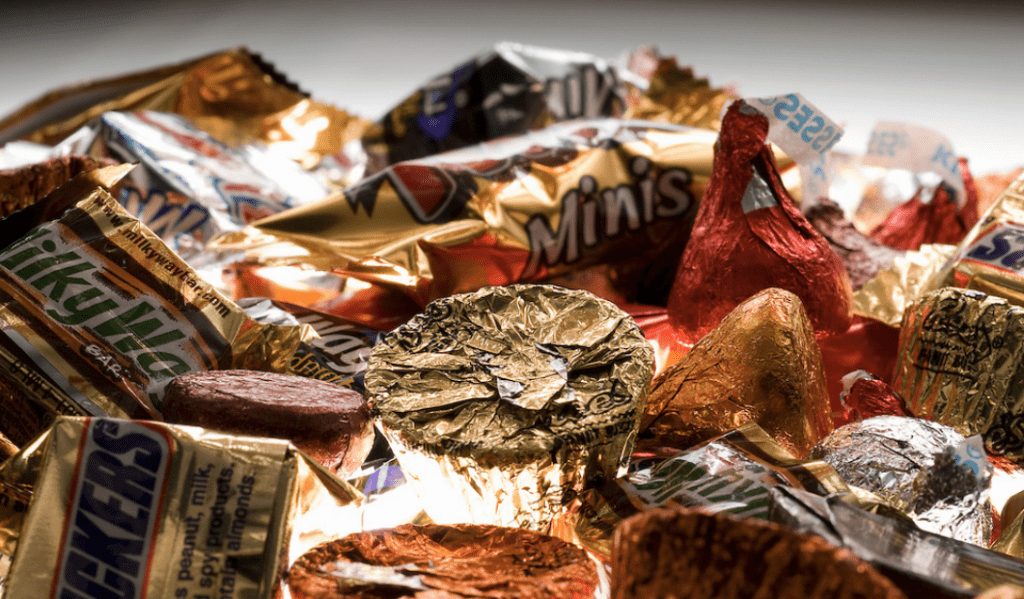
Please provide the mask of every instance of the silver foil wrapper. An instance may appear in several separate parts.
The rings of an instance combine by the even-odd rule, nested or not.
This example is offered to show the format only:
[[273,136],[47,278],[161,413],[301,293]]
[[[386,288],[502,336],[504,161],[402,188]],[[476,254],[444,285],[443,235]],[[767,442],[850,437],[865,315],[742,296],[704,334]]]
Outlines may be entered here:
[[991,469],[977,438],[972,443],[950,427],[926,420],[893,416],[880,416],[840,427],[812,449],[811,457],[825,461],[834,467],[848,484],[873,492],[891,506],[908,515],[923,530],[982,546],[988,547],[992,530],[992,511],[989,495]]

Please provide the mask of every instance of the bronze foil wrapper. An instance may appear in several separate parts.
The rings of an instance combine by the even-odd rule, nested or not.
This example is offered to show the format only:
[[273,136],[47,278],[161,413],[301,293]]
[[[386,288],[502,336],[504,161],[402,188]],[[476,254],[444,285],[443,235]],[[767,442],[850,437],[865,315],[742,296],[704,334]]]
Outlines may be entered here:
[[82,83],[51,91],[0,121],[0,144],[19,139],[54,145],[105,112],[147,110],[175,113],[187,118],[223,143],[234,146],[258,141],[310,168],[317,165],[323,157],[338,153],[347,142],[359,139],[370,123],[329,105],[313,100],[259,55],[244,48],[235,48],[221,51],[178,64],[164,66],[145,71]]
[[25,208],[42,199],[78,174],[104,166],[110,166],[114,162],[78,155],[71,155],[13,169],[0,170],[0,216],[7,216],[18,210]]
[[31,496],[31,490],[5,482],[0,479],[0,594],[4,593],[8,583],[8,575],[18,543]]
[[664,372],[653,382],[641,426],[643,445],[665,445],[683,448],[692,446],[750,422],[755,422],[795,456],[805,456],[815,444],[831,430],[830,405],[827,395],[821,355],[809,320],[798,297],[785,290],[770,288],[759,293],[740,305],[676,364]]
[[681,68],[674,57],[654,56],[648,58],[654,62],[653,69],[650,73],[647,89],[627,99],[628,106],[622,118],[658,121],[714,130],[721,130],[721,114],[727,101],[736,96],[727,90],[712,88],[708,79],[695,77],[692,68]]
[[556,599],[593,597],[599,581],[593,565],[582,550],[558,539],[529,530],[480,525],[461,524],[452,526],[431,525],[399,527],[358,533],[320,545],[299,559],[289,571],[288,582],[293,599],[368,599],[372,597],[395,597],[451,599],[485,597],[492,599]]
[[918,526],[928,531],[985,547],[989,545],[993,526],[989,487],[991,483],[991,468],[981,468],[978,475],[957,460],[957,448],[977,453],[982,466],[989,466],[983,450],[966,449],[966,438],[948,426],[925,420],[895,416],[879,416],[840,427],[814,447],[811,456],[831,464],[847,483],[874,493],[891,506],[909,515]]
[[847,549],[838,548],[817,536],[799,533],[775,523],[752,520],[741,520],[722,514],[710,514],[697,510],[677,508],[650,511],[628,519],[616,532],[612,564],[612,599],[639,599],[653,597],[700,597],[704,599],[743,597],[763,597],[821,599],[844,597],[902,599],[906,597],[893,583]]
[[9,579],[8,597],[80,596],[195,597],[216,593],[216,597],[269,599],[281,593],[281,578],[289,564],[314,545],[358,529],[357,507],[363,497],[354,488],[332,476],[285,441],[233,436],[197,428],[150,422],[95,418],[60,418],[49,431],[48,440],[37,448],[44,454]]
[[308,326],[259,325],[208,283],[136,219],[130,217],[108,192],[109,186],[132,167],[127,165],[85,172],[40,202],[0,221],[0,237],[8,243],[0,252],[0,377],[12,400],[0,416],[0,426],[16,443],[23,444],[47,427],[57,414],[150,418],[158,418],[163,385],[176,375],[195,370],[242,368],[283,372],[300,342],[316,336]]
[[893,388],[904,398],[915,415],[951,426],[965,436],[982,434],[987,451],[1018,461],[1024,457],[1024,372],[1024,309],[1012,305],[1005,300],[978,292],[951,288],[942,288],[919,299],[907,309],[901,331],[897,365]]
[[653,368],[653,353],[633,321],[611,303],[584,292],[543,285],[511,285],[435,300],[425,311],[383,339],[372,351],[365,382],[378,427],[386,436],[410,482],[415,485],[429,515],[438,523],[467,522],[545,529],[562,504],[592,481],[621,476],[632,451]]

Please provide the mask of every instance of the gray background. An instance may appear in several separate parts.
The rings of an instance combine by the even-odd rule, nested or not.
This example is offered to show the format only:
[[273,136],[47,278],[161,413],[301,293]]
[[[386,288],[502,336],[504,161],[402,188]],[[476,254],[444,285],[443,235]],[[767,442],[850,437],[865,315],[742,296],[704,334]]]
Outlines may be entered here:
[[1024,2],[860,3],[856,5],[785,0],[772,2],[725,0],[703,2],[525,1],[499,5],[480,2],[376,0],[371,2],[186,0],[177,2],[112,2],[34,3],[0,0],[0,115],[8,113],[45,92],[70,83],[172,63],[236,45],[245,45],[259,53],[316,98],[374,119],[424,82],[501,40],[588,52],[610,60],[639,44],[652,43],[718,86],[733,84],[745,97],[799,92],[848,130],[837,149],[861,153],[876,120],[904,121],[936,129],[948,137],[977,174],[1024,165],[1024,114],[1020,85],[1024,80]]

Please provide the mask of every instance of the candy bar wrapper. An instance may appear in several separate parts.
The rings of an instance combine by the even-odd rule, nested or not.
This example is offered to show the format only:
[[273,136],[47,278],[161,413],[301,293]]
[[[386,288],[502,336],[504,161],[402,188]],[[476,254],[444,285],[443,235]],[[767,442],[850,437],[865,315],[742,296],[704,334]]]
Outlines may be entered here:
[[768,519],[769,490],[777,486],[789,486],[820,494],[848,492],[849,488],[830,465],[817,460],[798,460],[755,424],[746,425],[685,452],[666,450],[655,457],[642,453],[634,454],[628,474],[599,488],[583,491],[552,524],[551,534],[580,545],[606,564],[610,555],[614,531],[622,520],[642,511],[674,506],[697,507],[714,512],[725,512],[744,518]]
[[[768,118],[755,107],[741,100],[730,105],[724,117],[713,172],[694,224],[693,242],[688,244],[679,263],[668,304],[670,318],[681,339],[694,344],[720,323],[734,308],[763,289],[774,287],[785,289],[799,296],[815,329],[822,334],[842,333],[850,326],[851,287],[848,275],[839,257],[803,216],[783,185],[771,149],[764,143],[771,127]],[[793,132],[776,120],[771,124],[782,131]],[[800,98],[792,93],[785,101],[800,104]],[[813,145],[807,144],[801,150],[813,154]],[[771,113],[780,115],[782,106],[777,106]],[[792,141],[779,135],[779,143]]]
[[222,281],[234,301],[251,297],[266,298],[306,306],[311,306],[329,302],[338,296],[349,292],[348,279],[329,272],[293,266],[263,266],[241,262],[226,266],[222,271]]
[[181,116],[150,111],[104,113],[88,126],[78,131],[54,149],[56,155],[81,154],[117,162],[140,164],[122,182],[118,199],[128,212],[140,220],[194,267],[213,271],[207,277],[216,282],[224,262],[232,259],[204,251],[205,242],[221,233],[239,230],[245,225],[295,206],[310,203],[328,194],[327,184],[292,161],[253,145],[232,148],[222,143]]
[[[491,285],[538,281],[603,263],[629,261],[642,264],[671,252],[680,255],[711,171],[713,132],[640,121],[601,120],[554,125],[542,131],[416,161],[398,163],[335,196],[261,220],[238,234],[227,234],[210,244],[217,250],[251,249],[248,256],[265,264],[304,264],[405,292],[422,306],[436,298]],[[659,276],[671,278],[675,264]]]
[[756,422],[794,455],[803,456],[831,429],[831,407],[827,396],[821,355],[809,319],[798,297],[785,290],[769,288],[741,304],[677,363],[664,371],[652,384],[641,425],[640,445],[646,447],[652,444],[688,448],[750,422]]
[[317,543],[358,530],[357,509],[362,499],[360,492],[326,472],[284,440],[231,436],[194,427],[102,418],[60,418],[51,429],[42,464],[9,577],[7,597],[54,596],[106,596],[197,597],[215,592],[218,597],[271,598],[280,592],[281,576],[289,564]]
[[952,261],[948,262],[931,283],[933,289],[943,285],[948,285],[977,290],[1005,298],[1015,305],[1024,306],[1024,175],[1021,175],[1009,186],[958,246]]
[[382,332],[370,329],[340,317],[294,304],[262,298],[248,298],[237,302],[251,318],[261,323],[290,326],[309,325],[317,335],[313,338],[300,342],[288,363],[287,373],[329,382],[352,389],[365,395],[363,378],[372,348],[382,336]]
[[1024,359],[1024,308],[1011,305],[1005,300],[978,292],[953,288],[943,288],[926,295],[908,307],[901,331],[898,363],[893,387],[907,402],[914,414],[952,427],[965,436],[982,434],[987,451],[1018,461],[1024,458],[1024,443],[1020,423],[1024,409]]
[[878,272],[876,276],[865,283],[853,295],[853,309],[856,314],[886,324],[891,327],[900,327],[906,308],[923,295],[935,288],[933,278],[940,274],[945,265],[952,259],[956,248],[950,245],[926,244],[917,251],[908,251],[903,256],[895,258],[891,267]]
[[581,118],[620,117],[624,111],[626,90],[622,76],[644,87],[646,82],[627,72],[618,71],[603,60],[591,55],[503,42],[447,72],[438,76],[387,113],[364,137],[364,144],[370,156],[372,173],[394,163],[418,158],[544,127],[556,122]]
[[314,101],[258,55],[242,47],[218,52],[182,63],[75,85],[49,92],[0,121],[0,144],[17,139],[55,145],[105,112],[149,110],[180,114],[230,147],[259,141],[277,153],[298,161],[309,169],[325,158],[341,153],[346,143],[359,139],[369,122],[326,104]]
[[38,201],[80,173],[104,166],[112,166],[117,162],[78,155],[70,155],[65,157],[31,163],[18,168],[0,171],[0,216],[7,216]]
[[773,519],[799,531],[820,535],[834,544],[846,548],[875,567],[911,597],[972,598],[985,591],[1003,584],[1024,585],[1024,562],[1001,553],[918,529],[912,522],[860,509],[839,495],[821,497],[796,489],[779,487],[772,491]]
[[[56,414],[151,418],[158,418],[162,388],[174,376],[196,370],[239,368],[284,372],[298,344],[316,335],[308,326],[259,325],[219,292],[200,279],[192,269],[137,220],[129,216],[111,196],[104,185],[124,175],[131,165],[86,172],[41,202],[0,222],[0,238],[11,240],[0,253],[0,378],[14,394],[13,403],[2,415],[2,428],[19,444],[42,431],[6,428],[27,414],[36,418],[30,424],[47,426]],[[48,211],[59,216],[50,221]]]

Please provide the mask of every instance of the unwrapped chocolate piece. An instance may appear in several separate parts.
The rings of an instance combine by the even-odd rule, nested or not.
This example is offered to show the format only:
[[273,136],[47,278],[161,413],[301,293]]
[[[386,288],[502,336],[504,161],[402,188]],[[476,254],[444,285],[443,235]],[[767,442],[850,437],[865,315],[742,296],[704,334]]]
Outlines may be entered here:
[[741,100],[730,105],[725,115],[706,196],[701,203],[691,236],[678,267],[668,305],[670,318],[680,337],[687,342],[695,343],[714,328],[730,311],[755,293],[770,287],[784,288],[800,297],[815,330],[824,334],[845,332],[851,323],[851,293],[850,281],[842,262],[826,241],[805,219],[783,185],[771,149],[765,142],[769,127],[767,117]]
[[544,530],[563,503],[591,483],[621,476],[632,451],[653,368],[653,354],[634,322],[614,305],[586,292],[541,285],[517,285],[489,288],[432,302],[423,313],[385,337],[372,351],[365,382],[372,409],[407,478],[415,485],[429,515],[438,523],[469,522],[514,526]]
[[831,407],[827,396],[821,357],[810,322],[799,298],[788,291],[771,288],[762,291],[737,307],[712,331],[676,364],[665,371],[653,382],[642,422],[643,443],[685,448],[719,435],[749,422],[756,422],[786,448],[799,457],[805,456],[815,444],[831,430]]
[[852,222],[846,219],[841,208],[837,204],[826,198],[822,199],[807,210],[805,216],[812,225],[829,243],[832,248],[842,260],[850,279],[852,287],[855,291],[869,280],[875,277],[880,270],[890,267],[895,259],[903,255],[903,252],[884,245],[857,230]]

